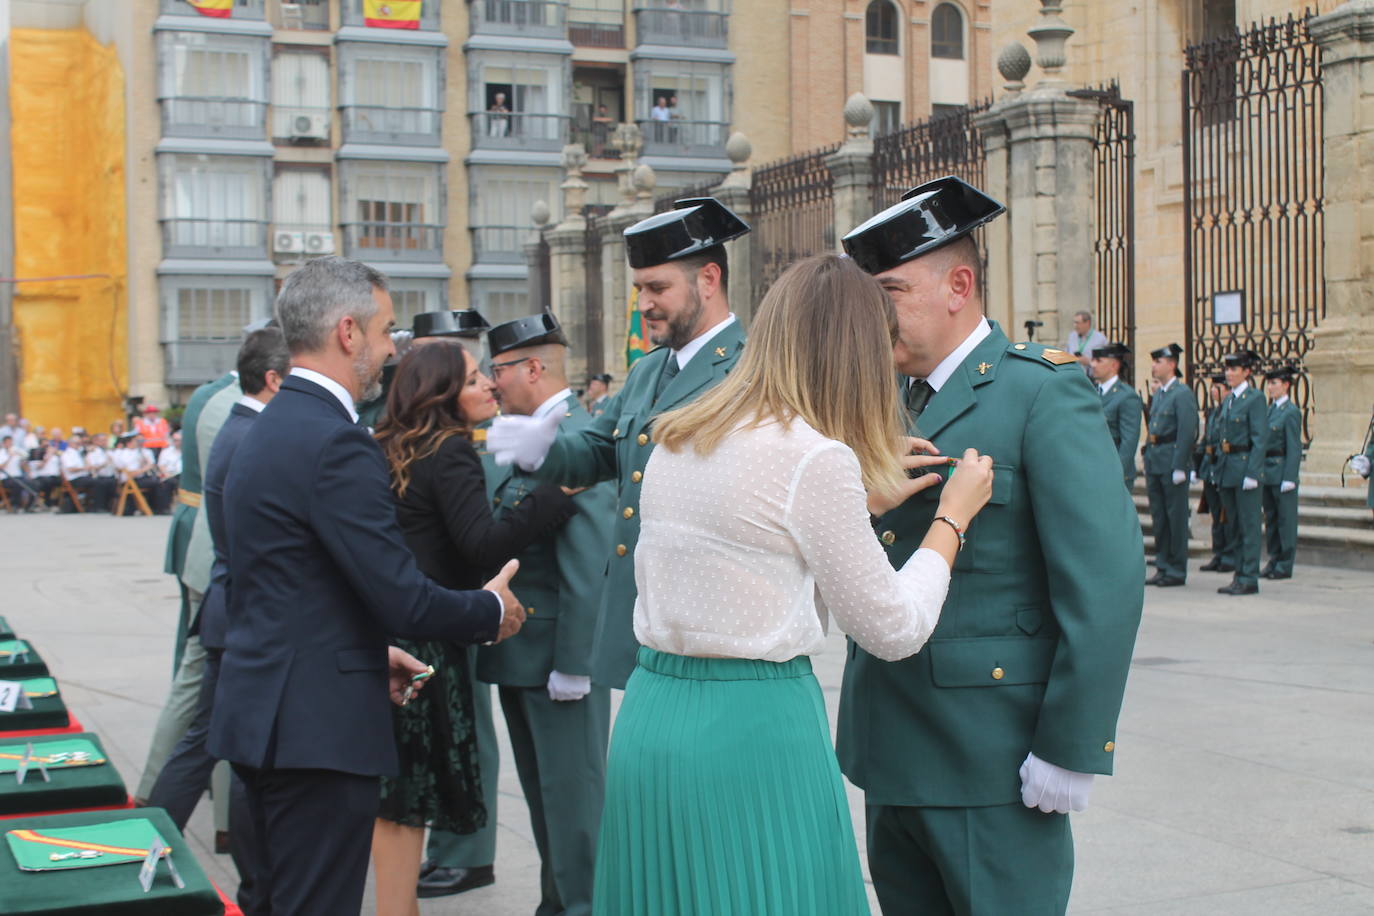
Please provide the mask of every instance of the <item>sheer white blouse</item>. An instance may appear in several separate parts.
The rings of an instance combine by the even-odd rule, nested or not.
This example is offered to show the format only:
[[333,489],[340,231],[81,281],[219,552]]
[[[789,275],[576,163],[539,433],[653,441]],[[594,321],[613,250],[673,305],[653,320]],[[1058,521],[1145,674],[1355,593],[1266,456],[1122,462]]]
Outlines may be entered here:
[[848,445],[826,438],[798,418],[788,428],[778,423],[733,432],[710,456],[699,456],[689,446],[677,453],[655,447],[643,479],[641,531],[634,557],[638,595],[634,611],[634,630],[640,644],[672,654],[783,661],[820,652],[831,613],[840,627],[868,652],[890,661],[916,654],[937,624],[951,575],[944,559],[931,549],[918,549],[900,571],[892,568],[871,530],[858,460]]

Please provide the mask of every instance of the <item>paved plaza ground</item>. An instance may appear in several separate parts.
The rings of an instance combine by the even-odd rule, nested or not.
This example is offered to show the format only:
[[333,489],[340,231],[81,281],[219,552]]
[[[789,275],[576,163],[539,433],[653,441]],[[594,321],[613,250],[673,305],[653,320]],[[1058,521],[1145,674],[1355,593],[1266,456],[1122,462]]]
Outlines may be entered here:
[[[1129,916],[1216,916],[1257,913],[1333,916],[1374,913],[1374,574],[1301,566],[1292,581],[1262,584],[1258,597],[1228,598],[1214,593],[1227,577],[1194,571],[1186,588],[1150,590],[1119,731],[1116,776],[1098,779],[1089,812],[1073,817],[1079,857],[1071,913]],[[168,683],[177,604],[175,583],[161,572],[167,518],[0,516],[0,613],[48,659],[70,705],[89,729],[98,732],[127,784],[136,785]],[[424,914],[529,915],[538,902],[538,860],[499,715],[503,749],[496,885],[487,889],[423,904]],[[212,877],[228,889],[236,885],[230,860],[211,853],[212,827],[208,802],[197,810],[188,837]],[[843,660],[843,638],[834,633],[815,666],[834,718]],[[854,820],[862,826],[861,795],[850,789]]]

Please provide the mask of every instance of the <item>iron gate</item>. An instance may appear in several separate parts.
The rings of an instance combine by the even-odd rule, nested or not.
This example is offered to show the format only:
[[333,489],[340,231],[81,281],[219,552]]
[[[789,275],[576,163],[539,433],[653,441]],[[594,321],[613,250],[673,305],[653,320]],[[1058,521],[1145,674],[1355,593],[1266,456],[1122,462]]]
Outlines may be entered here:
[[912,124],[874,139],[873,170],[873,190],[875,213],[898,202],[906,191],[920,184],[952,174],[979,188],[985,187],[985,154],[981,135],[973,121],[973,116],[989,109],[990,101],[968,107]]
[[752,308],[756,309],[770,285],[789,265],[802,258],[835,250],[833,180],[825,159],[839,148],[837,144],[760,167],[753,172],[750,196],[752,229]]
[[[1312,342],[1310,333],[1325,315],[1323,179],[1323,121],[1321,55],[1308,30],[1309,15],[1264,23],[1187,48],[1182,97],[1184,178],[1186,343],[1188,380],[1204,404],[1210,400],[1205,379],[1220,368],[1224,354],[1243,347],[1259,353],[1266,368],[1291,361],[1301,367]],[[1305,374],[1294,384],[1292,399],[1303,409],[1305,441],[1314,405]],[[1238,322],[1225,323],[1232,315],[1213,313],[1218,293],[1224,306],[1241,305]]]

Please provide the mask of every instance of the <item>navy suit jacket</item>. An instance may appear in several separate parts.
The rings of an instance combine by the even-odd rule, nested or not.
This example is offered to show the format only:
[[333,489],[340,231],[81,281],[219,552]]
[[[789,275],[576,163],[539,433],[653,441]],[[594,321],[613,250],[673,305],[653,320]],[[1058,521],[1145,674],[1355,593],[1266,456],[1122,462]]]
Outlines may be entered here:
[[212,540],[214,555],[211,578],[192,631],[199,634],[203,646],[209,649],[225,649],[229,579],[228,542],[224,522],[224,487],[230,464],[243,437],[257,417],[258,411],[236,402],[212,444],[209,452],[203,490],[203,505]]
[[422,576],[398,526],[384,456],[366,429],[353,423],[342,404],[323,387],[291,375],[240,442],[225,483],[224,502],[230,580],[228,628],[207,748],[215,757],[258,768],[319,768],[364,775],[394,775],[398,766],[388,689],[387,645],[389,637],[434,638],[472,644],[496,639],[501,615],[496,597],[486,591],[448,591]]

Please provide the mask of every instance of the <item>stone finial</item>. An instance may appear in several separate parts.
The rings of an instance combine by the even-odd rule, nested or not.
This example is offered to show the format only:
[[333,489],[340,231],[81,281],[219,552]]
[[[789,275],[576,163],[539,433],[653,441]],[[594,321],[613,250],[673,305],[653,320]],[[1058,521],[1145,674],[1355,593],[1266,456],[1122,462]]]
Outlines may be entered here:
[[561,150],[561,164],[570,177],[581,177],[582,170],[588,160],[588,156],[583,145],[579,143],[565,145]]
[[547,203],[542,200],[537,200],[531,208],[530,214],[533,225],[537,228],[541,229],[548,224],[551,218],[551,212]]
[[847,133],[850,138],[856,139],[868,136],[869,126],[875,114],[874,107],[868,98],[861,92],[855,92],[847,100],[844,106],[843,113],[848,129]]
[[744,164],[750,157],[752,153],[752,144],[742,132],[735,132],[728,138],[725,149],[727,156],[736,168],[742,168]]
[[1056,84],[1061,82],[1060,73],[1066,62],[1065,44],[1075,30],[1060,18],[1063,0],[1041,0],[1041,23],[1029,29],[1027,34],[1036,42],[1037,61],[1045,76],[1041,84]]
[[1025,88],[1024,80],[1033,65],[1029,51],[1018,41],[1012,41],[1003,48],[997,59],[998,72],[1008,81],[1004,87],[1008,92],[1015,95]]
[[643,146],[643,134],[638,125],[632,122],[626,122],[618,125],[610,142],[611,146],[621,153],[622,159],[628,159],[632,160],[637,157]]
[[657,182],[657,178],[653,168],[646,163],[638,166],[633,173],[632,181],[637,193],[637,198],[642,201],[651,201]]

